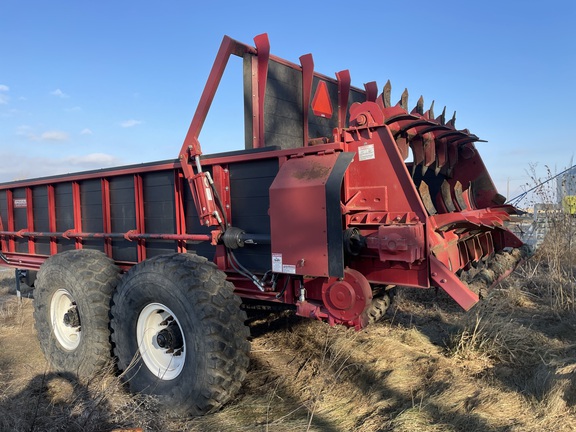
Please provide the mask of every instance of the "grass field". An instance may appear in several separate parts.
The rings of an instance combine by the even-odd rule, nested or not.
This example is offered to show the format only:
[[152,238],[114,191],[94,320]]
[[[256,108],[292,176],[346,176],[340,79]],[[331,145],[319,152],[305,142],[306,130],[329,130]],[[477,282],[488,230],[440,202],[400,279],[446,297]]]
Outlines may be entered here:
[[574,303],[576,262],[574,244],[560,246],[556,237],[544,245],[534,257],[516,270],[513,275],[491,291],[481,303],[466,314],[442,291],[405,289],[400,290],[387,316],[379,322],[360,332],[283,314],[254,317],[249,321],[253,338],[250,371],[238,397],[216,414],[190,419],[174,419],[150,397],[127,394],[113,368],[79,384],[75,377],[51,373],[38,347],[32,319],[32,290],[24,290],[22,302],[15,297],[13,271],[0,271],[0,431],[110,431],[116,429],[140,428],[144,431],[532,431],[576,431],[576,308]]

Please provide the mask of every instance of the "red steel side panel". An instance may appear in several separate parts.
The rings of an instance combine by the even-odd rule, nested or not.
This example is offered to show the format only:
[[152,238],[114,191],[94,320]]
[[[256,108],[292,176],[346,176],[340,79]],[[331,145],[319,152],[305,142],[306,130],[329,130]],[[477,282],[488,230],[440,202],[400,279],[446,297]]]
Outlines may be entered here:
[[338,156],[337,152],[326,155],[314,155],[289,159],[282,166],[270,188],[270,209],[272,256],[272,271],[279,273],[319,276],[329,276],[326,201],[325,185]]

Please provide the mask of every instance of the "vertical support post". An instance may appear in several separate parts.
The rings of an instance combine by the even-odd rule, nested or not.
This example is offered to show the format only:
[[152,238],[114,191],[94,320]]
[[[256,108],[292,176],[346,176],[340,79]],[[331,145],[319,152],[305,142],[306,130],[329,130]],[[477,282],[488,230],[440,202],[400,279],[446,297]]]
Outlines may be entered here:
[[313,81],[314,69],[314,62],[311,54],[307,54],[300,57],[300,61],[302,69],[302,109],[303,117],[302,115],[303,127],[303,146],[306,147],[309,143],[309,112]]
[[[33,197],[32,190],[30,187],[26,187],[26,201],[27,223],[27,230],[33,232],[34,230],[34,222],[33,201]],[[35,254],[35,242],[34,237],[30,236],[28,238],[28,253]]]
[[[12,190],[7,190],[6,193],[7,204],[8,226],[8,231],[15,231],[15,219],[14,210],[13,195]],[[14,236],[11,235],[9,238],[9,242],[8,249],[11,252],[15,252],[15,243]]]
[[[2,235],[1,237],[0,235],[0,247],[1,247],[0,251],[8,251],[8,244],[6,240],[6,236]],[[4,231],[4,228],[2,216],[0,213],[0,231]]]
[[[56,214],[55,191],[53,185],[47,185],[48,204],[48,208],[49,232],[56,232]],[[58,252],[57,247],[57,237],[50,237],[50,254],[54,255]]]
[[372,102],[376,102],[378,91],[378,87],[376,82],[374,81],[370,81],[372,82],[365,83],[364,85],[366,96],[366,101]]
[[[134,176],[135,210],[136,222],[136,229],[137,233],[141,234],[145,234],[145,218],[143,186],[142,180],[142,176],[136,173]],[[144,239],[137,239],[137,249],[138,263],[146,259],[146,248]]]
[[231,209],[230,190],[230,186],[229,171],[227,165],[225,166],[218,164],[212,166],[212,173],[215,187],[222,201],[223,210],[225,218],[230,225],[232,220]]
[[348,70],[342,70],[344,71],[336,72],[336,76],[338,84],[338,128],[342,129],[346,127],[346,118],[348,107],[348,103],[351,84],[351,79],[350,74]]
[[[175,214],[175,225],[176,233],[180,235],[186,233],[186,223],[184,203],[184,198],[183,194],[185,193],[183,178],[182,174],[177,168],[174,172],[174,192]],[[187,251],[186,242],[183,240],[178,240],[177,245],[177,253],[184,253]]]
[[[260,148],[265,147],[264,114],[265,97],[268,71],[268,67],[270,46],[267,34],[262,34],[255,37],[254,40],[257,51],[257,56],[253,57],[257,63],[257,72],[256,77],[257,83],[257,87],[253,87],[253,93],[257,95],[257,100],[255,105],[253,102],[254,114],[254,120],[253,128],[257,128],[255,132],[256,139],[254,143],[254,148]],[[257,88],[257,92],[254,92],[255,88]]]
[[[82,225],[81,203],[80,186],[77,181],[72,181],[72,192],[73,210],[73,214],[74,228],[75,232],[83,232]],[[78,237],[75,237],[75,249],[82,249],[82,239]]]
[[[112,231],[111,223],[110,202],[110,195],[109,182],[107,178],[102,178],[101,181],[102,203],[103,229],[103,233],[111,233]],[[113,257],[112,239],[108,237],[104,239],[104,251],[107,256],[111,258]]]

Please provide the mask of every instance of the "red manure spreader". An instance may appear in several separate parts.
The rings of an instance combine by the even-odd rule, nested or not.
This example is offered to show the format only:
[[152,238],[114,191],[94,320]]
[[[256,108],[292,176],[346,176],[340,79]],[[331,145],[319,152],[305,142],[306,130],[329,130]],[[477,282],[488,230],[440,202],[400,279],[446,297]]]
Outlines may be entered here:
[[[196,416],[217,409],[236,394],[247,372],[250,347],[245,308],[276,306],[294,310],[297,315],[360,329],[382,316],[388,306],[392,287],[442,288],[466,311],[479,301],[480,292],[505,277],[526,254],[522,242],[503,225],[515,211],[496,190],[476,147],[479,137],[455,126],[455,119],[424,109],[422,97],[411,111],[406,90],[397,104],[391,104],[389,81],[380,94],[376,82],[353,88],[348,70],[339,71],[334,79],[315,72],[312,55],[303,55],[297,65],[272,55],[266,34],[255,37],[255,47],[224,38],[177,159],[0,184],[0,263],[27,273],[27,283],[34,286],[34,314],[40,345],[54,369],[73,372],[82,378],[95,373],[113,357],[132,391],[155,394],[175,410]],[[198,137],[230,57],[237,56],[243,61],[245,142],[240,151],[203,155]],[[482,270],[470,276],[479,263]]]

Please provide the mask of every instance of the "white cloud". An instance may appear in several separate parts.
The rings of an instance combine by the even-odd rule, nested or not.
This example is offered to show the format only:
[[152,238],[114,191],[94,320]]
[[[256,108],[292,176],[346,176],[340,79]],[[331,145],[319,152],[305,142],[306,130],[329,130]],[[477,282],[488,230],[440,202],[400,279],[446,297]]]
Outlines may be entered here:
[[93,134],[92,130],[91,130],[88,128],[84,128],[80,133],[80,135],[91,135]]
[[68,140],[69,136],[66,132],[54,130],[52,131],[47,131],[41,134],[40,137],[41,140],[50,141],[63,141]]
[[78,156],[72,156],[65,159],[68,162],[73,165],[87,166],[100,167],[108,167],[114,165],[118,163],[118,159],[111,155],[103,153],[93,153],[88,155]]
[[62,90],[58,88],[59,89],[53,90],[55,91],[50,92],[50,94],[61,98],[68,98],[69,96],[63,92],[62,91]]
[[78,172],[121,165],[122,161],[110,155],[99,153],[84,155],[59,158],[35,157],[24,157],[13,152],[4,153],[0,151],[0,158],[3,162],[0,166],[0,182],[10,181],[18,179],[28,179],[52,175],[65,174],[72,172]]
[[39,136],[30,125],[19,125],[16,130],[16,135],[23,136],[32,141],[65,141],[69,139],[69,135],[67,132],[55,130],[49,130],[42,133]]
[[28,125],[21,125],[17,127],[16,134],[20,136],[29,136],[31,133],[31,127]]
[[6,94],[9,90],[9,87],[5,85],[0,84],[0,105],[3,105],[8,104],[9,98],[10,97]]
[[143,122],[138,120],[132,119],[128,120],[126,120],[121,122],[120,125],[121,127],[126,128],[132,127],[143,123]]

